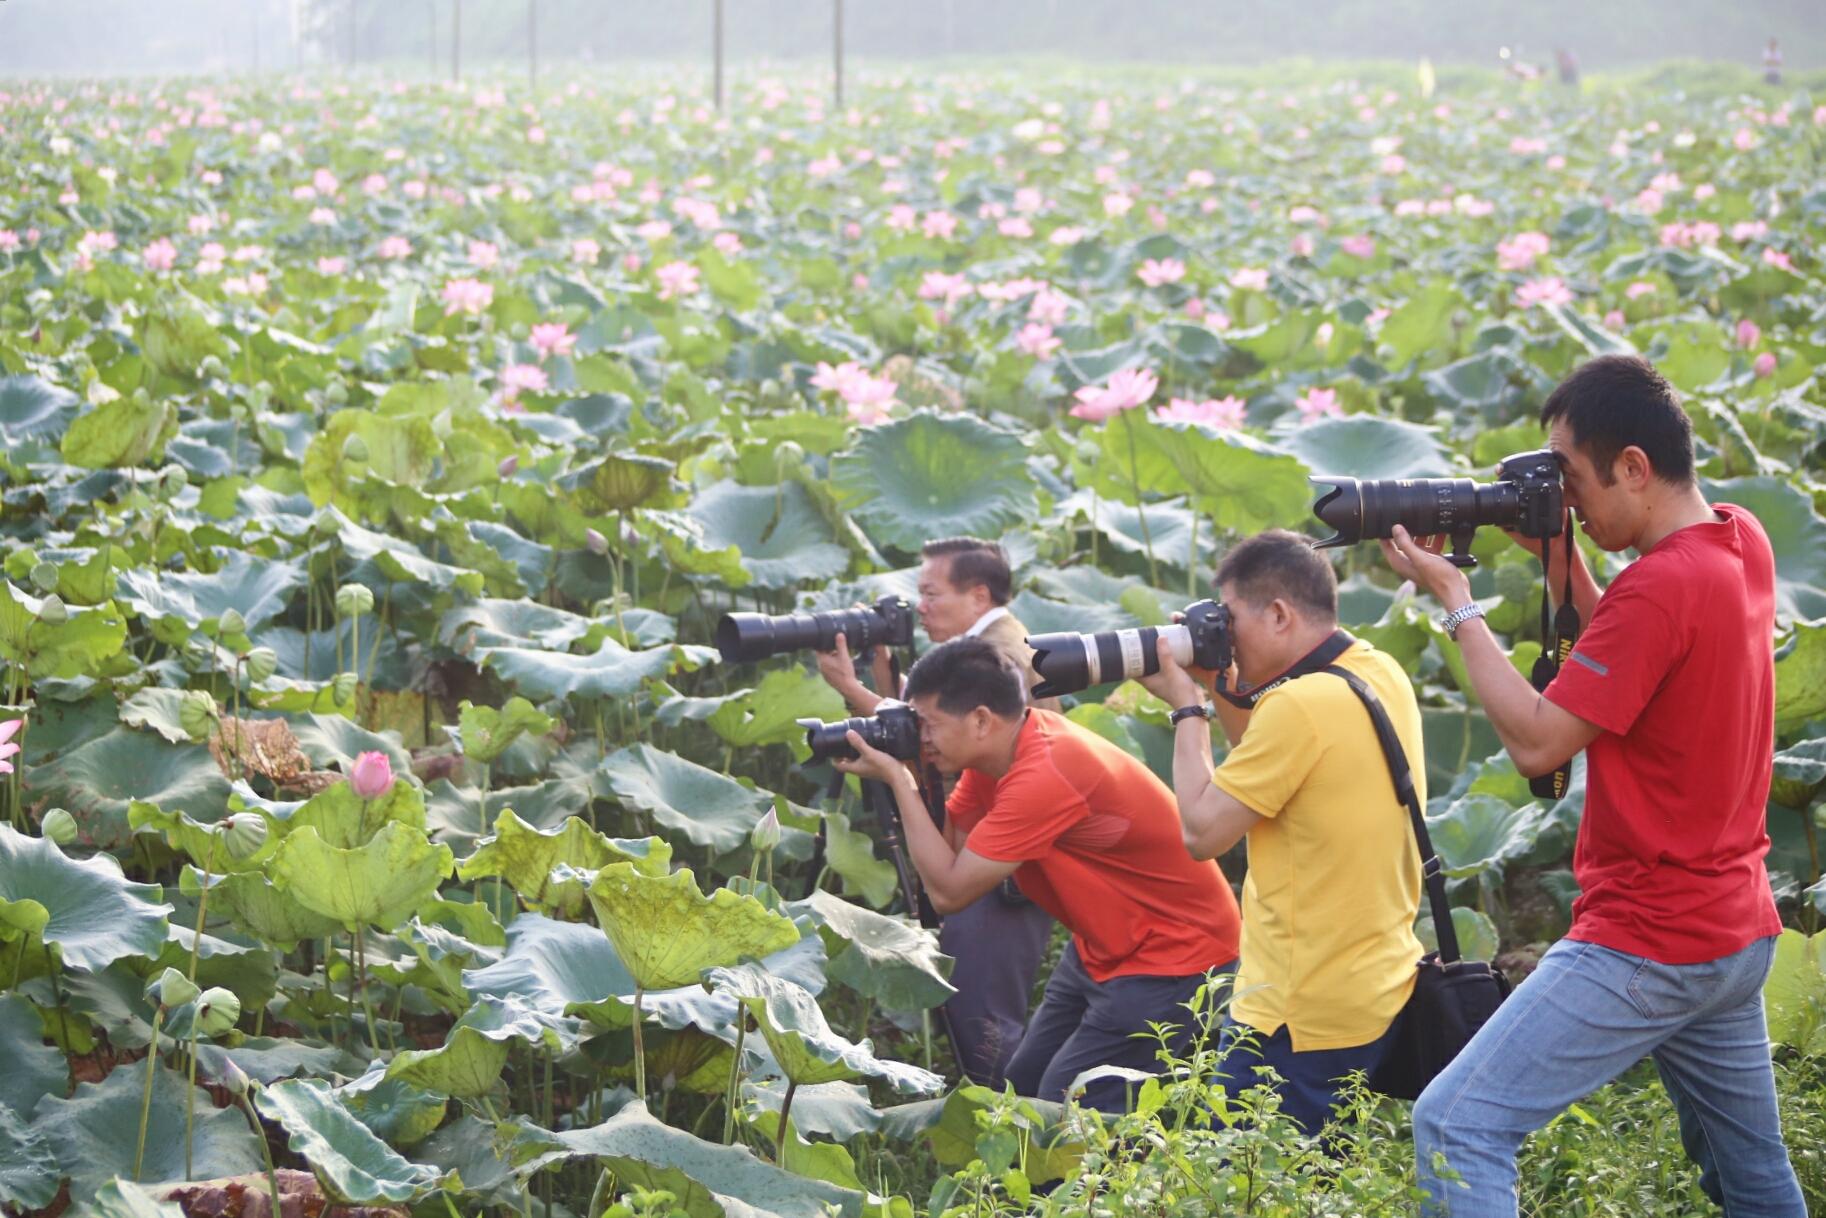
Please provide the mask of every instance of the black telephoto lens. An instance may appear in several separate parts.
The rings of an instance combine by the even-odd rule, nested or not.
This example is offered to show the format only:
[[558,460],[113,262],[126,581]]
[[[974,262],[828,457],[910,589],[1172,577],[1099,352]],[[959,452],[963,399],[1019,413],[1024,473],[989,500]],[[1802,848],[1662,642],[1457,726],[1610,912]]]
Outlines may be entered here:
[[728,613],[719,620],[714,641],[725,663],[758,661],[774,655],[803,650],[831,651],[839,634],[845,637],[853,655],[875,645],[911,646],[915,614],[903,598],[887,596],[873,606],[839,611],[769,615],[754,613]]
[[1335,530],[1335,535],[1318,543],[1318,548],[1338,547],[1369,539],[1390,538],[1397,523],[1415,537],[1446,535],[1463,538],[1479,527],[1490,526],[1523,530],[1533,536],[1557,534],[1561,499],[1558,471],[1550,452],[1516,454],[1503,462],[1504,479],[1486,484],[1463,478],[1363,480],[1346,477],[1313,477],[1312,481],[1323,489],[1312,510],[1317,517]]

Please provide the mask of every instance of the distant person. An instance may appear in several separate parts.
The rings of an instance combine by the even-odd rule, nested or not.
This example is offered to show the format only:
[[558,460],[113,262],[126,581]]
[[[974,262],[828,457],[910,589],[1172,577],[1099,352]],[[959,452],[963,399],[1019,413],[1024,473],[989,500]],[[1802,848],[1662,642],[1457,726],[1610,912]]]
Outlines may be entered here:
[[1576,54],[1569,48],[1556,48],[1555,55],[1559,80],[1562,85],[1573,88],[1580,87],[1580,65]]
[[1782,54],[1777,37],[1771,36],[1762,54],[1765,84],[1780,85],[1782,81]]

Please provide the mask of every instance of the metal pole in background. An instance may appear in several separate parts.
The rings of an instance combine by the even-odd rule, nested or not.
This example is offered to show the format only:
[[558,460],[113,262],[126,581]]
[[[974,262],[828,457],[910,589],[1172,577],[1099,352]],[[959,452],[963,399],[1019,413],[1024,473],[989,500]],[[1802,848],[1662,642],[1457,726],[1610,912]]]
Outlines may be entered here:
[[724,0],[714,0],[713,36],[714,40],[714,91],[716,108],[720,113],[724,106]]
[[843,30],[843,0],[833,0],[833,52],[835,87],[834,95],[836,107],[841,108],[843,104],[844,77],[843,58],[844,47]]

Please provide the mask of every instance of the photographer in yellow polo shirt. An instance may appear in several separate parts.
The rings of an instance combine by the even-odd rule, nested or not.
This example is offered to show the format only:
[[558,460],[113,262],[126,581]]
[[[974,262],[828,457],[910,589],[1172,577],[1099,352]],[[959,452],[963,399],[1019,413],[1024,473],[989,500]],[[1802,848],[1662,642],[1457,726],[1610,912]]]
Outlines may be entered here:
[[1161,670],[1143,683],[1172,707],[1189,709],[1176,718],[1174,785],[1185,843],[1195,858],[1216,858],[1247,837],[1248,869],[1243,888],[1240,955],[1225,1035],[1230,1075],[1251,1086],[1255,1053],[1281,1076],[1282,1109],[1312,1133],[1328,1121],[1342,1079],[1355,1070],[1374,1072],[1388,1049],[1393,1024],[1411,993],[1422,949],[1413,931],[1422,888],[1421,866],[1408,815],[1397,797],[1369,714],[1343,678],[1317,670],[1331,664],[1361,677],[1382,701],[1405,751],[1421,800],[1425,800],[1421,718],[1409,679],[1395,660],[1337,628],[1337,584],[1331,567],[1304,536],[1275,529],[1234,546],[1216,572],[1221,601],[1231,612],[1235,668],[1226,678],[1215,712],[1233,748],[1220,766],[1213,766],[1205,688],[1161,646]]

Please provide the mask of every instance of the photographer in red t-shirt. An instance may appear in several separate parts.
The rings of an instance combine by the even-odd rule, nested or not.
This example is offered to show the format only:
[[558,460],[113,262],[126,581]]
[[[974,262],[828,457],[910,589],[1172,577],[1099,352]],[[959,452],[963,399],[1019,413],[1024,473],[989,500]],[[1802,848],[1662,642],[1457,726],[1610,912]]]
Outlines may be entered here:
[[[1801,1218],[1805,1205],[1781,1136],[1762,995],[1780,925],[1764,864],[1773,746],[1774,561],[1767,534],[1747,510],[1705,501],[1697,483],[1691,425],[1671,387],[1645,359],[1605,355],[1584,364],[1550,395],[1541,413],[1562,472],[1566,504],[1599,548],[1639,555],[1601,593],[1575,546],[1568,573],[1564,543],[1550,546],[1549,588],[1558,595],[1570,574],[1573,603],[1587,625],[1567,663],[1542,695],[1517,671],[1479,614],[1455,631],[1474,690],[1519,771],[1535,776],[1587,752],[1586,802],[1572,864],[1580,888],[1572,928],[1417,1102],[1413,1123],[1421,1181],[1434,1201],[1428,1212],[1460,1218],[1516,1214],[1516,1154],[1525,1135],[1649,1055],[1675,1104],[1687,1153],[1702,1169],[1702,1188],[1730,1214]],[[1394,570],[1428,590],[1446,610],[1475,613],[1467,578],[1438,553],[1440,539],[1415,540],[1398,527],[1384,549]],[[1436,1154],[1460,1180],[1439,1179]]]
[[[980,638],[959,638],[930,649],[909,671],[904,694],[918,715],[924,749],[944,774],[960,773],[942,832],[926,810],[910,770],[849,732],[858,759],[834,763],[841,769],[890,784],[902,812],[908,853],[935,908],[942,914],[964,908],[1012,875],[1022,891],[1071,931],[1071,940],[1007,1069],[1007,1079],[1021,1095],[1059,1101],[1080,1072],[1105,1064],[1147,1071],[1155,1065],[1159,1042],[1150,1035],[1151,1023],[1177,1024],[1176,1047],[1188,1042],[1193,1018],[1184,1005],[1206,981],[1207,972],[1234,967],[1240,930],[1237,903],[1215,862],[1188,856],[1174,795],[1145,764],[1060,714],[1027,706],[1025,680],[995,646]],[[1086,1084],[1083,1103],[1108,1112],[1124,1108],[1125,1080],[1104,1075]]]

